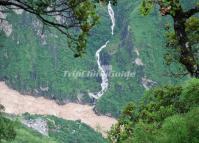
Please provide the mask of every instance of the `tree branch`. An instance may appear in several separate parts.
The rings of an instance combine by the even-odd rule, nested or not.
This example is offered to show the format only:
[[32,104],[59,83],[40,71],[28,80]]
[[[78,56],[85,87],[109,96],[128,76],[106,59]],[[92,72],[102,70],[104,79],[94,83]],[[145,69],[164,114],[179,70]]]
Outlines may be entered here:
[[0,6],[5,8],[8,10],[12,10],[17,8],[25,11],[36,16],[43,24],[49,27],[53,27],[59,31],[63,34],[67,36],[67,38],[70,42],[69,41],[69,46],[76,48],[78,55],[81,55],[86,47],[87,37],[90,31],[96,24],[98,20],[98,16],[95,10],[97,10],[93,1],[83,0],[76,0],[70,1],[66,0],[44,1],[39,1],[41,0],[36,1],[20,0],[0,0]]
[[188,18],[199,12],[199,6],[197,6],[193,8],[184,13],[186,18]]

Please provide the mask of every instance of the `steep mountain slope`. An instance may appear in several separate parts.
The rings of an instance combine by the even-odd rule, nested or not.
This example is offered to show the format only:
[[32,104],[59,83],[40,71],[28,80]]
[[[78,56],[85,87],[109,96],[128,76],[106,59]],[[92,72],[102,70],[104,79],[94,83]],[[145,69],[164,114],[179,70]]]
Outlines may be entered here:
[[61,143],[80,143],[78,142],[85,143],[94,143],[92,142],[101,143],[106,143],[107,141],[98,133],[86,125],[78,121],[70,121],[61,119],[51,116],[30,115],[27,113],[22,116],[18,117],[17,116],[19,122],[18,122],[16,130],[17,135],[14,141],[8,143]]
[[118,73],[127,72],[131,73],[130,77],[109,77],[109,86],[108,90],[96,103],[96,111],[107,115],[118,116],[125,104],[131,100],[138,100],[143,95],[144,90],[156,85],[169,83],[176,81],[173,79],[164,75],[168,71],[163,61],[164,45],[165,41],[163,35],[164,29],[163,20],[156,12],[147,17],[142,17],[139,13],[140,0],[135,0],[131,1],[127,0],[123,0],[114,8],[116,19],[116,28],[115,35],[111,38],[110,28],[111,22],[108,15],[106,6],[100,5],[98,10],[101,17],[101,21],[96,28],[92,31],[85,56],[81,58],[74,58],[71,50],[67,47],[67,43],[65,37],[53,29],[45,29],[45,32],[43,33],[41,24],[32,16],[24,12],[18,16],[16,13],[7,14],[7,18],[12,27],[12,33],[8,38],[2,33],[0,39],[3,45],[0,49],[0,79],[5,80],[7,84],[23,93],[27,93],[40,96],[44,96],[49,98],[54,99],[60,103],[66,103],[70,101],[84,103],[93,103],[93,99],[89,97],[88,93],[91,92],[95,93],[99,91],[101,80],[100,76],[88,77],[74,76],[67,73],[72,73],[80,71],[98,72],[98,68],[95,57],[96,50],[104,44],[108,38],[111,41],[101,54],[102,64],[109,68],[114,73]]
[[119,2],[117,9],[116,7],[117,17],[117,37],[113,41],[110,47],[109,46],[106,50],[107,53],[112,53],[113,50],[115,54],[111,54],[111,63],[113,70],[118,72],[125,71],[130,71],[136,75],[132,78],[110,78],[110,88],[107,93],[98,101],[97,106],[97,110],[103,113],[108,113],[111,111],[115,117],[119,114],[121,109],[126,102],[139,99],[143,94],[144,90],[148,90],[151,87],[168,83],[175,82],[175,79],[166,75],[169,71],[164,63],[163,55],[165,51],[164,23],[164,19],[161,18],[161,16],[154,12],[146,17],[140,15],[139,9],[140,1],[135,0],[130,2],[128,0],[124,0]]

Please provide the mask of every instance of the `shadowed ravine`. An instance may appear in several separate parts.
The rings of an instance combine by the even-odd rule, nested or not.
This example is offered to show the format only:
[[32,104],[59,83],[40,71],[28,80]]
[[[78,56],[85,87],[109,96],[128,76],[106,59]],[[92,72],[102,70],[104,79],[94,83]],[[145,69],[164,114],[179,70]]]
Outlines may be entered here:
[[4,82],[0,82],[0,104],[4,105],[6,109],[5,113],[8,113],[20,115],[27,112],[31,114],[32,114],[53,115],[64,119],[71,120],[80,120],[84,123],[97,130],[103,134],[103,136],[106,136],[106,132],[110,129],[113,124],[116,123],[116,119],[105,116],[97,116],[93,110],[93,107],[88,105],[82,105],[74,103],[70,103],[65,105],[59,105],[55,102],[51,100],[46,99],[42,97],[35,97],[28,95],[23,95],[16,91],[9,88]]

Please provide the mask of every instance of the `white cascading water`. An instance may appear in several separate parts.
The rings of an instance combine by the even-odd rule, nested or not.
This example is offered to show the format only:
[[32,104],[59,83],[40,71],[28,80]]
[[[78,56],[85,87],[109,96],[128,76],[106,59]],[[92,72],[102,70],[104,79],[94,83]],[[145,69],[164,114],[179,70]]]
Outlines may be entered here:
[[[102,79],[101,88],[101,92],[100,90],[97,94],[89,93],[89,96],[94,97],[92,98],[98,99],[105,93],[108,88],[108,77],[106,73],[101,64],[100,59],[100,54],[103,49],[107,47],[108,42],[109,44],[109,39],[107,42],[96,51],[96,55],[95,55],[97,60],[98,68]],[[109,0],[108,8],[108,12],[112,22],[111,31],[112,29],[112,35],[114,34],[115,20],[114,12],[111,5],[111,3]]]
[[115,17],[114,12],[111,5],[110,1],[109,0],[108,8],[108,12],[112,22],[112,26],[111,27],[112,31],[112,35],[114,35],[115,19]]

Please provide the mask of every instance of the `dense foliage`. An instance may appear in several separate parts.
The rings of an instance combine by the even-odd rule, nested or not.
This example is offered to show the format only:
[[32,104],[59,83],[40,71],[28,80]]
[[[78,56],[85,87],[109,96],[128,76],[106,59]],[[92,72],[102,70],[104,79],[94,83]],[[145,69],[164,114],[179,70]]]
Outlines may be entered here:
[[[199,50],[198,46],[199,38],[199,19],[197,14],[199,13],[199,5],[198,1],[194,0],[192,0],[189,4],[188,1],[183,3],[182,1],[178,0],[160,0],[156,1],[152,0],[143,0],[141,11],[144,15],[148,14],[153,7],[153,6],[157,4],[160,7],[159,10],[162,16],[170,16],[173,21],[171,28],[169,23],[166,26],[167,31],[169,31],[167,34],[168,41],[167,45],[170,49],[165,58],[166,59],[168,64],[171,64],[171,62],[176,61],[182,64],[189,74],[194,77],[199,78],[199,61],[198,56]],[[187,9],[188,6],[183,7],[183,4],[186,4],[191,5],[191,3],[194,3],[191,8]]]
[[33,129],[29,128],[24,125],[20,123],[18,123],[18,125],[16,129],[16,137],[15,139],[11,141],[6,141],[2,143],[59,143],[55,141],[54,138],[48,137],[43,135],[39,133]]
[[[75,52],[75,56],[81,56],[85,51],[86,46],[87,42],[87,37],[89,33],[89,32],[96,24],[99,18],[96,13],[96,8],[95,3],[90,0],[55,0],[34,0],[29,1],[23,0],[4,0],[0,1],[1,10],[0,10],[2,13],[6,13],[11,9],[21,9],[34,15],[43,23],[43,29],[47,28],[52,27],[57,29],[58,30],[67,37],[69,47]],[[5,20],[3,19],[2,19],[1,23]]]
[[[16,133],[16,137],[17,138],[13,139],[10,137],[8,141],[4,141],[3,143],[107,143],[106,139],[103,138],[101,134],[96,132],[92,129],[79,121],[69,121],[50,116],[31,115],[27,113],[22,116],[17,118],[23,122],[23,120],[29,121],[33,121],[37,119],[39,119],[43,120],[47,122],[48,133],[47,134],[49,135],[45,135],[40,133],[36,130],[28,127],[22,123],[18,122],[17,128],[16,126],[15,128]],[[42,126],[42,124],[38,126]]]
[[[107,143],[107,140],[103,138],[101,134],[92,129],[91,128],[80,121],[71,121],[62,119],[52,116],[31,115],[27,113],[22,116],[17,117],[8,115],[8,114],[3,113],[4,109],[4,108],[1,104],[0,107],[0,143],[54,143],[94,143],[92,142],[99,143]],[[40,133],[36,130],[32,128],[27,127],[27,125],[23,124],[24,120],[28,122],[31,120],[32,121],[36,120],[37,119],[43,120],[47,122],[47,136],[46,134],[44,135]],[[41,123],[37,123],[40,128],[43,126],[41,121]]]
[[147,92],[145,96],[140,103],[130,103],[124,110],[118,122],[112,129],[109,133],[109,138],[111,142],[124,143],[140,143],[144,142],[153,143],[195,143],[199,142],[199,126],[198,122],[199,118],[199,79],[193,79],[182,85],[176,86],[170,85],[168,86],[155,88]]
[[16,122],[13,121],[6,117],[3,112],[4,111],[4,107],[0,104],[0,143],[4,141],[11,141],[15,139],[16,135],[15,126],[16,128]]
[[[101,134],[96,132],[96,131],[83,123],[80,122],[82,121],[75,121],[77,122],[71,121],[65,121],[65,120],[54,117],[48,117],[49,135],[50,136],[54,138],[55,138],[56,141],[60,143],[107,143],[107,140],[103,138]],[[55,129],[57,128],[58,130]]]
[[[5,80],[8,85],[21,92],[40,96],[44,96],[55,100],[61,103],[65,103],[70,101],[84,103],[90,103],[93,101],[88,97],[88,92],[98,92],[100,89],[101,78],[99,76],[95,77],[82,77],[64,76],[65,71],[71,72],[76,71],[98,71],[97,63],[95,57],[96,50],[104,44],[108,39],[110,42],[106,49],[101,53],[102,65],[111,65],[113,72],[128,72],[135,73],[135,77],[125,78],[109,77],[109,88],[102,98],[96,104],[96,110],[101,113],[119,117],[121,110],[129,101],[138,99],[142,96],[145,89],[141,80],[144,78],[154,81],[155,85],[160,85],[180,81],[168,76],[169,70],[165,65],[162,55],[165,53],[164,48],[165,39],[164,38],[164,24],[167,19],[164,19],[155,12],[146,17],[141,16],[139,10],[140,0],[123,0],[118,2],[117,6],[113,7],[115,12],[116,24],[115,34],[111,38],[111,32],[110,28],[111,22],[107,12],[107,7],[104,5],[98,5],[97,12],[100,17],[100,22],[91,32],[88,43],[88,47],[86,50],[86,55],[81,58],[73,58],[73,52],[66,48],[66,38],[54,29],[48,29],[42,35],[42,26],[35,17],[25,13],[19,15],[12,13],[7,13],[7,19],[12,26],[12,33],[9,38],[1,34],[0,43],[5,46],[0,48],[0,79]],[[142,59],[143,65],[138,65],[134,63],[137,58]],[[134,51],[139,50],[139,57]]]

